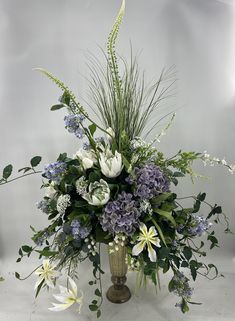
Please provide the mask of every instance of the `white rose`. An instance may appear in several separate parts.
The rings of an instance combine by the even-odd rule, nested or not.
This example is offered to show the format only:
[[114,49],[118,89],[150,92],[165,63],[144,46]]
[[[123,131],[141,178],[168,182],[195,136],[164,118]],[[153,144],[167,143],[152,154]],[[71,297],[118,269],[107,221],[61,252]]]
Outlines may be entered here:
[[93,167],[93,166],[97,161],[95,153],[93,151],[85,150],[81,148],[77,152],[74,156],[74,158],[79,158],[79,159],[82,163],[82,165],[85,170]]

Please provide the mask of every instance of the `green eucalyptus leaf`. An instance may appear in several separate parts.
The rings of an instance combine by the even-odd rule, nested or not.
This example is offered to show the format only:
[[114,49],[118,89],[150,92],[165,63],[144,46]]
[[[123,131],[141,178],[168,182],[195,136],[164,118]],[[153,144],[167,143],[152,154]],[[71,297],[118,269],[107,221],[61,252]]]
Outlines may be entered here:
[[89,305],[89,309],[92,311],[97,311],[98,310],[98,306],[94,304],[90,304],[92,305]]
[[197,276],[197,271],[195,267],[191,265],[190,264],[190,269],[193,280],[195,281]]
[[53,105],[50,109],[51,111],[55,111],[61,109],[65,107],[67,107],[67,105],[65,104],[55,104],[57,105]]
[[161,247],[158,251],[158,257],[161,259],[168,258],[170,254],[170,249],[167,247],[163,247],[165,246]]
[[183,250],[183,253],[185,257],[188,261],[191,259],[192,255],[192,251],[189,247],[185,246]]
[[7,165],[3,170],[3,178],[6,180],[10,177],[12,173],[13,167],[11,164]]
[[182,300],[181,310],[184,314],[185,313],[189,311],[189,308],[185,299]]
[[22,248],[23,251],[27,253],[31,252],[32,251],[32,247],[31,247],[27,245],[23,245]]
[[42,156],[36,156],[32,158],[30,162],[32,167],[37,167],[35,166],[39,165],[39,163],[40,163],[42,158],[40,157]]
[[97,288],[95,291],[95,295],[101,297],[102,295],[99,289]]
[[91,136],[93,137],[94,134],[97,128],[97,127],[94,123],[92,124],[89,126],[88,126]]
[[204,201],[206,197],[206,193],[200,193],[197,195],[197,199],[202,202],[203,201]]

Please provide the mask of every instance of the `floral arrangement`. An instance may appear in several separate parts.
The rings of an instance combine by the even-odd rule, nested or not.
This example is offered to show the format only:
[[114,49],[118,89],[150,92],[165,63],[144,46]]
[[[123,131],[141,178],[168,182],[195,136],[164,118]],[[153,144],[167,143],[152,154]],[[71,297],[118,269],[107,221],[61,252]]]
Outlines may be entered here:
[[[147,279],[151,280],[156,287],[159,283],[159,270],[173,275],[168,289],[182,299],[176,305],[184,313],[188,311],[188,304],[195,304],[191,299],[194,290],[189,283],[190,279],[196,280],[198,274],[212,279],[220,275],[214,264],[207,264],[202,261],[206,254],[201,236],[205,235],[211,249],[219,245],[213,226],[219,223],[225,224],[225,232],[229,232],[228,220],[221,207],[207,203],[205,193],[179,198],[173,189],[180,179],[188,175],[193,179],[198,176],[192,169],[192,163],[198,160],[210,165],[223,165],[233,174],[235,167],[224,160],[210,157],[209,153],[186,152],[180,151],[172,157],[166,158],[156,145],[173,121],[175,114],[171,114],[171,119],[161,132],[149,143],[140,138],[148,123],[147,135],[154,130],[157,122],[150,126],[149,121],[158,105],[169,96],[174,81],[171,77],[172,69],[162,72],[158,81],[148,88],[139,74],[136,60],[132,58],[130,64],[122,60],[124,67],[121,75],[115,48],[115,43],[125,10],[125,0],[123,0],[121,8],[108,39],[105,68],[94,63],[91,69],[92,77],[90,85],[92,97],[102,125],[93,121],[70,89],[62,82],[44,69],[38,69],[56,84],[63,91],[58,103],[50,110],[66,109],[68,113],[64,118],[65,128],[78,139],[85,139],[83,146],[71,158],[65,153],[60,154],[57,160],[45,166],[42,172],[35,169],[41,161],[41,157],[36,156],[31,159],[30,165],[19,170],[21,176],[11,179],[13,167],[9,165],[4,168],[0,184],[3,185],[16,179],[37,173],[42,173],[45,196],[36,206],[48,217],[49,225],[39,232],[32,226],[34,246],[24,245],[20,248],[18,262],[36,252],[42,262],[34,271],[37,276],[35,287],[36,297],[43,288],[54,288],[59,283],[61,275],[65,274],[68,279],[67,285],[59,287],[60,293],[53,296],[57,302],[49,309],[53,311],[61,311],[76,303],[80,312],[84,294],[78,291],[75,281],[77,277],[77,265],[88,259],[93,267],[93,274],[89,283],[94,289],[95,298],[90,302],[89,309],[100,316],[103,297],[102,282],[103,270],[100,259],[100,243],[109,244],[110,252],[114,252],[124,245],[127,249],[126,261],[130,270],[137,271],[139,286]],[[184,198],[191,202],[190,206],[184,207]],[[20,276],[16,271],[16,277],[20,280]]]

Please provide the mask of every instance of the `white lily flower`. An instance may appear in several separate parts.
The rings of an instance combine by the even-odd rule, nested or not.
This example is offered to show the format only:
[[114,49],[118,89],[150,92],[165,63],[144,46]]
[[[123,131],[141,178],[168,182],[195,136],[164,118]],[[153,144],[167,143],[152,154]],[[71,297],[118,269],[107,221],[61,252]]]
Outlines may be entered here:
[[82,149],[79,149],[73,157],[75,158],[79,158],[82,163],[82,165],[85,170],[93,167],[93,166],[97,161],[95,153],[91,150],[85,150],[81,148]]
[[113,154],[111,151],[112,150],[107,150],[103,153],[100,153],[100,158],[99,162],[100,162],[101,171],[105,176],[110,178],[114,178],[120,175],[121,172],[123,167],[122,162],[122,155],[116,151],[114,155]]
[[96,206],[100,206],[105,204],[109,201],[110,197],[110,190],[108,185],[107,182],[102,179],[101,178],[99,182],[97,181],[93,183],[90,183],[89,188],[88,187],[89,192],[80,196],[84,199],[90,204]]
[[160,240],[157,236],[157,234],[156,230],[154,226],[150,227],[149,231],[144,223],[142,223],[140,227],[140,230],[141,232],[137,240],[140,242],[134,246],[132,250],[132,255],[137,256],[143,251],[146,245],[147,245],[148,255],[150,259],[151,262],[156,262],[156,251],[153,249],[152,244],[156,246],[157,247],[161,247],[160,244]]
[[78,311],[80,312],[82,304],[83,297],[83,293],[81,291],[81,294],[78,298],[78,292],[76,283],[69,277],[69,279],[70,289],[62,286],[59,286],[60,290],[60,294],[56,295],[53,295],[55,299],[62,303],[52,303],[53,307],[49,308],[49,310],[57,312],[62,311],[68,308],[75,303],[77,303],[79,306]]
[[54,282],[55,278],[59,276],[59,272],[55,270],[56,266],[55,264],[50,264],[49,259],[44,259],[46,260],[43,260],[42,266],[38,268],[35,272],[35,274],[39,276],[39,277],[35,285],[35,290],[40,285],[43,280],[47,286],[51,288],[55,287],[54,286]]

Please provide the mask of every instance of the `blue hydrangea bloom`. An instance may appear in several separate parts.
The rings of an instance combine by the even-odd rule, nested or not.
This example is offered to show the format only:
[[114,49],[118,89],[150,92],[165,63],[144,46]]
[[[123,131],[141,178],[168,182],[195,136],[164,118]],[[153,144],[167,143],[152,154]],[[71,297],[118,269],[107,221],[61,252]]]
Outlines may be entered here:
[[202,234],[208,230],[212,225],[212,223],[207,220],[207,219],[201,216],[193,214],[191,214],[188,221],[187,221],[186,225],[179,225],[177,228],[177,232],[181,234],[186,234],[192,236],[202,236]]
[[43,213],[48,214],[50,213],[50,207],[48,202],[49,201],[45,199],[43,200],[42,200],[36,204],[38,209],[40,209]]
[[65,126],[68,131],[68,132],[73,133],[80,139],[83,138],[84,134],[84,132],[82,128],[80,127],[81,123],[85,118],[82,114],[70,114],[66,116],[65,115],[64,120]]
[[78,238],[84,239],[90,234],[91,230],[91,228],[86,227],[82,227],[79,221],[74,219],[71,223],[71,234],[73,235],[75,239],[80,239]]
[[169,181],[163,171],[157,166],[153,164],[146,164],[146,165],[139,167],[135,167],[132,175],[127,178],[126,181],[130,184],[134,184],[135,188],[134,195],[139,197],[143,199],[150,199],[164,192],[168,192],[169,190],[170,185]]
[[56,161],[58,162],[49,163],[51,164],[46,165],[44,169],[43,176],[52,181],[59,183],[63,174],[66,170],[66,166],[67,167],[65,163],[60,161]]
[[119,194],[116,200],[108,202],[105,207],[102,215],[100,221],[102,227],[104,231],[107,231],[114,235],[119,233],[123,233],[130,236],[134,233],[139,226],[140,222],[139,223],[139,218],[142,212],[141,212],[139,203],[134,198],[132,194],[123,192]]
[[187,277],[185,277],[183,273],[178,271],[174,274],[174,275],[172,279],[173,287],[173,293],[187,300],[189,300],[191,297],[193,293],[193,288],[190,287],[189,284]]

